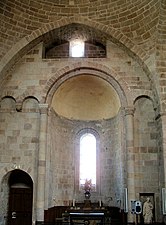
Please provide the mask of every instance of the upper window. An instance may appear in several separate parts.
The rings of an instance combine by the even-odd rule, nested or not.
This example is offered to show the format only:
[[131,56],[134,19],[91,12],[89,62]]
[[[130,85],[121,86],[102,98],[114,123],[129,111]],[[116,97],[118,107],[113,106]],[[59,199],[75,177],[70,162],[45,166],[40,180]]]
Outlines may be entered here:
[[92,186],[92,190],[96,190],[96,139],[94,135],[90,133],[85,133],[87,134],[82,135],[80,139],[80,169],[79,171],[80,187],[83,187],[85,183],[86,180],[91,180]]
[[42,36],[43,46],[43,57],[48,58],[68,58],[72,57],[93,58],[105,58],[107,57],[106,52],[106,47],[108,38],[107,34],[106,34],[98,29],[96,29],[87,25],[76,23],[71,23],[69,24],[68,24],[52,30],[49,32],[45,32],[47,33]]
[[63,42],[63,41],[60,43],[54,43],[50,46],[46,48],[44,52],[45,58],[62,58],[75,57],[80,58],[78,57],[91,58],[105,58],[106,56],[106,46],[102,45],[101,43],[95,42],[85,41],[78,39],[74,39],[71,41]]
[[70,41],[70,56],[73,57],[84,57],[84,50],[85,46],[84,41],[80,40],[72,40],[74,41]]

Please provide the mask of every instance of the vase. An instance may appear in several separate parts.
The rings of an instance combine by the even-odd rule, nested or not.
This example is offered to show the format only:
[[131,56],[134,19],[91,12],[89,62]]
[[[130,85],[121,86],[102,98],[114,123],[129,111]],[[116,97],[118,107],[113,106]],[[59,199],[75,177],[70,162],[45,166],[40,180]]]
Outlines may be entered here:
[[90,195],[90,191],[85,191],[85,199],[90,199],[91,193]]

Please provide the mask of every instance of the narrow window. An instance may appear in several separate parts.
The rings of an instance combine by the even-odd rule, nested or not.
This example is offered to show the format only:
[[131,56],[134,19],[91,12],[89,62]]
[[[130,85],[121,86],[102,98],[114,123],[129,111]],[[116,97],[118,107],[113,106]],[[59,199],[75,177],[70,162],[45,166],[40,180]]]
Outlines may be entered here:
[[80,176],[80,188],[83,188],[84,185],[86,180],[91,180],[92,184],[92,190],[96,190],[96,139],[94,135],[90,133],[85,133],[87,134],[82,135],[80,139]]
[[70,42],[70,56],[73,57],[84,57],[84,41],[80,40],[74,40]]

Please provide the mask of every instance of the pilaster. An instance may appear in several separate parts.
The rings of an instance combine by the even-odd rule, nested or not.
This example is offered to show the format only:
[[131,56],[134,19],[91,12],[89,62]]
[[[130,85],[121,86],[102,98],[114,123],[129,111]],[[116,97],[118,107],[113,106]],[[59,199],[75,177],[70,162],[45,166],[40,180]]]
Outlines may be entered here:
[[37,193],[36,212],[36,217],[37,221],[44,221],[44,207],[45,201],[44,203],[45,195],[45,183],[46,165],[46,155],[47,137],[47,126],[48,118],[47,120],[48,114],[47,116],[48,108],[48,104],[41,104],[39,105],[40,111],[40,123],[39,144],[38,161],[38,165],[37,184]]
[[130,222],[134,222],[134,218],[132,214],[131,213],[131,200],[135,200],[135,180],[134,163],[135,163],[134,158],[135,157],[134,154],[134,111],[135,111],[134,107],[126,107],[125,110],[125,115],[126,133],[126,140],[127,160],[127,179],[128,197],[128,204],[129,208],[128,219],[129,224]]

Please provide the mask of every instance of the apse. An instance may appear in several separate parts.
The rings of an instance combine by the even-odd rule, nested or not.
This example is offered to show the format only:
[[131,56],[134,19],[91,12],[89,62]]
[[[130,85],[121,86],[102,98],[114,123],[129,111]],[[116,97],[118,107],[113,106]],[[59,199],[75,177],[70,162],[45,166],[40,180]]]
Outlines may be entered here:
[[52,99],[52,107],[56,113],[60,116],[66,117],[66,118],[74,120],[85,120],[87,121],[108,119],[112,118],[116,116],[120,108],[120,102],[119,97],[112,85],[105,81],[105,80],[93,75],[83,74],[69,79],[60,85],[58,89],[56,90]]

